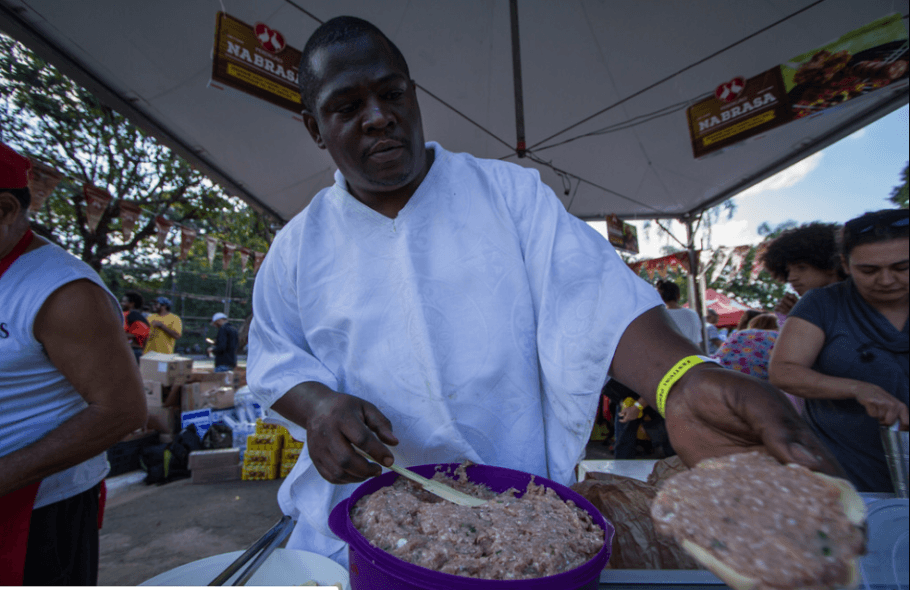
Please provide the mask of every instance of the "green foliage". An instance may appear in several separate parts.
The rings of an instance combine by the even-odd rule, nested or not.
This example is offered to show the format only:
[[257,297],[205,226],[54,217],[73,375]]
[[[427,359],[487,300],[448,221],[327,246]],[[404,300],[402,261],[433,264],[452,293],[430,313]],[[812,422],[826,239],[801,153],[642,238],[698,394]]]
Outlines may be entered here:
[[[265,253],[271,238],[269,222],[238,199],[229,196],[173,152],[18,43],[0,33],[0,124],[5,142],[34,159],[46,163],[67,175],[39,211],[32,214],[32,226],[37,233],[75,254],[98,271],[110,260],[122,268],[124,273],[148,269],[154,274],[173,269],[178,261],[180,231],[171,230],[165,254],[157,250],[154,217],[161,215],[181,225],[198,229],[200,236],[214,236]],[[109,192],[114,197],[94,232],[88,228],[81,186],[86,182]],[[119,217],[121,200],[138,204],[143,210],[130,240],[124,241]]]
[[762,222],[756,230],[759,235],[764,237],[766,241],[771,240],[777,237],[786,230],[793,229],[800,225],[794,220],[788,220],[777,225],[776,227],[772,228],[768,222]]
[[910,162],[907,164],[901,173],[902,184],[893,188],[890,198],[891,202],[897,205],[901,208],[908,208],[908,201],[910,201],[910,189],[907,188],[910,186]]
[[[777,303],[787,291],[787,286],[774,280],[767,271],[761,270],[753,280],[752,272],[755,262],[757,247],[751,247],[745,256],[740,267],[731,259],[724,263],[724,267],[716,276],[715,280],[708,282],[707,287],[713,289],[755,309],[772,310]],[[718,256],[714,256],[708,263],[708,277],[714,276],[715,265],[720,264],[722,259]],[[771,239],[780,232],[776,230],[771,232],[766,240]],[[786,222],[777,228],[784,226],[791,222]]]

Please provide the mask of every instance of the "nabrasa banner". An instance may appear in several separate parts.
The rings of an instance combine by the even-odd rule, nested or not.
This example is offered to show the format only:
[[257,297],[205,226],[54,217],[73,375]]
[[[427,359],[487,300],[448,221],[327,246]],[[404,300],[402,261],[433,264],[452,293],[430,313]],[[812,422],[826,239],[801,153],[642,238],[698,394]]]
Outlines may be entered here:
[[843,36],[833,42],[795,57],[787,62],[748,79],[736,75],[719,84],[711,97],[696,103],[686,110],[694,156],[699,158],[798,119],[820,114],[849,100],[895,83],[907,84],[908,74],[908,34],[900,15],[894,14],[870,23]]
[[286,45],[283,34],[261,22],[251,26],[223,12],[218,12],[217,17],[211,86],[218,88],[228,87],[245,93],[290,111],[299,116],[302,109],[298,83],[298,73],[301,51]]

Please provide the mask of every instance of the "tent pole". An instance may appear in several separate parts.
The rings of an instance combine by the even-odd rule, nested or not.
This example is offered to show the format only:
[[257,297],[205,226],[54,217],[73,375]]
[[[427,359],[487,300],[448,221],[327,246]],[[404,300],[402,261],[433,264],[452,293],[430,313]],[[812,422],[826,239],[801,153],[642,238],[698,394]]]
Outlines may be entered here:
[[520,44],[518,16],[517,0],[510,0],[509,6],[510,10],[513,74],[513,80],[515,100],[516,132],[517,136],[516,151],[518,158],[524,158],[526,153],[526,148],[523,105],[523,93],[521,67]]
[[703,352],[707,351],[705,345],[707,338],[707,332],[704,320],[705,315],[704,302],[704,295],[700,289],[700,282],[697,277],[700,271],[698,263],[698,255],[695,249],[695,241],[692,216],[688,216],[684,219],[686,230],[686,245],[688,253],[689,265],[689,271],[687,279],[690,306],[699,316],[701,320],[702,332],[702,343],[694,343],[702,348]]

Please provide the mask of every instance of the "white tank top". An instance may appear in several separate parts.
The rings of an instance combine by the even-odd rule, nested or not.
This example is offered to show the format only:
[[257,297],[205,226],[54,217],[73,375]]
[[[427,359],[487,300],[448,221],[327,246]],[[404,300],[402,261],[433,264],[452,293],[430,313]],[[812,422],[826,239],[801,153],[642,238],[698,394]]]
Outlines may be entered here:
[[[74,388],[49,360],[42,345],[34,338],[33,328],[35,317],[48,297],[63,285],[82,279],[88,279],[100,286],[110,295],[115,305],[117,301],[93,269],[56,245],[45,245],[22,255],[12,264],[0,280],[0,409],[0,456],[5,456],[34,442],[85,408],[87,404]],[[102,453],[80,464],[45,478],[39,487],[34,507],[39,508],[73,496],[91,488],[102,480],[109,470],[106,454]]]

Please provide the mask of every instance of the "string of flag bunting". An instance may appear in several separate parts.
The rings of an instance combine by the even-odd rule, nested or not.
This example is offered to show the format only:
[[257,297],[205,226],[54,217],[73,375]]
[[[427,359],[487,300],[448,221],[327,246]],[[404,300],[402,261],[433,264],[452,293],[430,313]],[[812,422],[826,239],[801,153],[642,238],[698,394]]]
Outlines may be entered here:
[[[207,258],[210,266],[214,264],[214,259],[220,245],[224,270],[228,269],[235,255],[239,258],[243,272],[247,271],[249,260],[253,260],[253,273],[257,272],[266,254],[231,243],[212,236],[205,236]],[[33,160],[29,183],[32,199],[30,211],[39,211],[58,184],[66,176],[54,168],[38,161]],[[180,260],[185,260],[198,235],[198,230],[175,222],[161,215],[156,215],[154,220],[157,234],[157,246],[160,251],[165,251],[167,238],[172,229],[177,228],[180,232]],[[94,233],[101,218],[114,198],[109,192],[85,182],[82,186],[88,228]],[[119,207],[123,240],[128,242],[131,238],[136,225],[143,210],[137,203],[120,199],[118,203]]]
[[[700,260],[702,254],[711,253],[711,259],[715,263],[711,271],[710,282],[715,281],[722,271],[730,265],[730,270],[735,273],[739,273],[745,263],[748,254],[752,248],[756,248],[750,272],[750,280],[754,281],[765,267],[761,261],[762,255],[767,247],[767,243],[763,242],[756,246],[745,245],[733,247],[721,247],[713,251],[695,251]],[[653,280],[655,273],[662,278],[667,278],[667,272],[688,273],[690,267],[688,253],[684,251],[657,258],[638,261],[627,265],[638,275],[643,269],[649,278]]]

